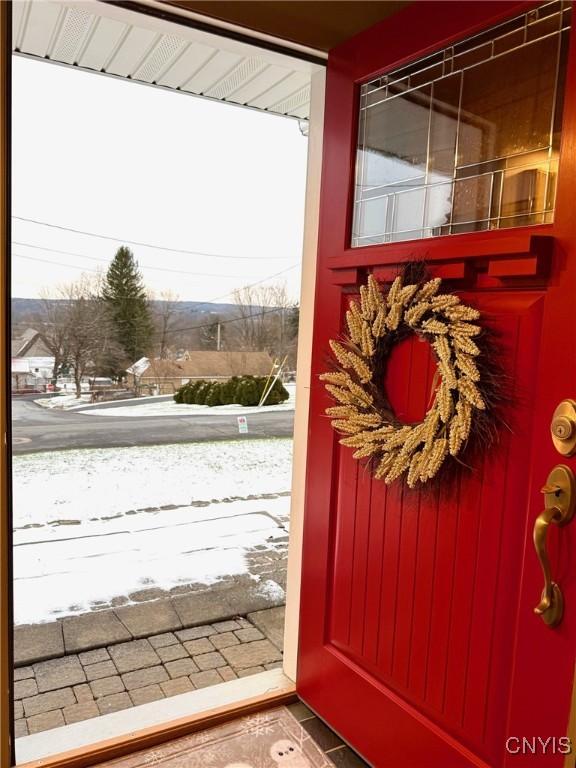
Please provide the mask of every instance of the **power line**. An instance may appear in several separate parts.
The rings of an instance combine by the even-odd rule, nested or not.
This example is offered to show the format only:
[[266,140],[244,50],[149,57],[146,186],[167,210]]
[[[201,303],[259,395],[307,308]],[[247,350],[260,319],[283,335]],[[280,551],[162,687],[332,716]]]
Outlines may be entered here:
[[[37,245],[18,241],[12,241],[12,245],[22,246],[48,252],[88,259],[93,261],[110,263],[112,259],[108,258],[96,257]],[[138,261],[138,266],[143,269],[153,270],[163,272],[196,276],[217,277],[232,277],[239,278],[244,275],[232,275],[228,274],[224,275],[213,273],[192,272],[183,270],[165,268],[142,264]],[[58,262],[54,262],[46,260],[46,263],[58,264],[64,266],[74,266],[65,264]],[[24,258],[32,259],[32,257],[21,256],[18,254],[14,254]]]
[[[242,289],[246,288],[250,288],[263,283],[275,277],[277,277],[298,267],[300,265],[299,263],[278,272],[261,279],[261,280],[255,282],[241,287]],[[235,292],[232,291],[225,294],[212,298],[206,302],[202,302],[199,306],[213,303],[221,299],[231,295]]]
[[[95,274],[104,275],[100,270],[78,265],[68,264],[54,260],[44,259],[22,254],[13,253],[12,257],[35,261],[41,263],[55,265],[82,271],[84,273],[89,272]],[[236,275],[213,275],[210,277],[238,278],[242,276]],[[177,309],[173,311],[184,312],[189,311],[184,309]],[[123,297],[127,299],[132,297]]]
[[196,255],[214,258],[249,260],[281,260],[291,258],[287,256],[268,256],[264,257],[228,255],[182,249],[136,241],[125,238],[100,234],[46,222],[31,218],[13,215],[12,218],[60,230],[72,232],[78,234],[95,237],[111,241],[126,243],[133,245],[161,250],[188,255]]
[[[46,260],[20,254],[11,254],[15,257],[31,260],[43,263],[48,263],[82,270],[84,272],[92,272],[100,275],[99,270],[72,265],[65,264],[61,262]],[[173,312],[190,312],[196,310],[200,307],[209,305],[219,300],[233,295],[235,289],[232,290],[203,302],[195,302],[194,310],[190,309],[178,308],[174,309]],[[298,263],[276,273],[267,276],[253,283],[242,286],[242,289],[247,288],[251,288],[288,272],[300,266]]]
[[11,253],[12,257],[30,260],[37,262],[65,267],[80,270],[84,272],[90,272],[100,274],[100,271],[96,269],[92,269],[88,267],[82,267],[78,265],[72,265],[61,262],[29,256],[21,254]]
[[[192,330],[212,327],[217,324],[222,325],[234,322],[244,321],[248,319],[257,319],[265,315],[272,313],[279,313],[284,311],[287,309],[294,309],[294,307],[271,307],[249,317],[251,318],[241,317],[233,318],[218,321],[214,320],[210,322],[182,328],[170,329],[167,331],[167,335],[171,335]],[[155,332],[154,335],[161,335],[161,332]]]

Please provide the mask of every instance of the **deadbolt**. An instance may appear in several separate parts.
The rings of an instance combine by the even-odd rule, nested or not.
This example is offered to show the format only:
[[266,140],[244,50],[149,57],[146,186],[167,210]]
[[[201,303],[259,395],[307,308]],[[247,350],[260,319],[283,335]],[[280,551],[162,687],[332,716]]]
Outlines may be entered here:
[[554,413],[550,427],[553,443],[557,451],[564,456],[573,456],[576,452],[576,401],[567,399],[559,404]]

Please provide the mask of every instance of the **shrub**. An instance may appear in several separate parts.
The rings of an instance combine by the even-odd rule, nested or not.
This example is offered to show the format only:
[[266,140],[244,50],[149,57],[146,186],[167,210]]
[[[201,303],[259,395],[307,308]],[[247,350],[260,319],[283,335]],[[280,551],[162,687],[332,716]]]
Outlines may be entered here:
[[[184,385],[180,389],[176,394],[177,395],[181,393],[181,402],[188,404],[194,404],[196,401],[196,394],[199,388],[205,383],[204,380],[197,380],[195,381],[191,381]],[[175,397],[176,402],[180,402]]]
[[221,391],[222,385],[217,382],[213,382],[207,390],[207,393],[205,399],[205,405],[212,407],[222,405],[221,395]]
[[196,404],[203,405],[205,404],[206,398],[210,390],[211,386],[211,382],[202,381],[198,387],[195,393],[195,397],[194,401]]
[[239,404],[243,406],[257,406],[260,398],[260,391],[257,380],[251,376],[247,376],[242,378],[237,387],[236,394],[236,399]]
[[198,402],[198,396],[201,391],[210,383],[203,379],[199,379],[194,381],[191,385],[190,390],[190,403],[194,404]]
[[237,390],[240,379],[237,375],[220,384],[220,394],[221,404],[224,405],[232,404],[237,402],[236,397]]

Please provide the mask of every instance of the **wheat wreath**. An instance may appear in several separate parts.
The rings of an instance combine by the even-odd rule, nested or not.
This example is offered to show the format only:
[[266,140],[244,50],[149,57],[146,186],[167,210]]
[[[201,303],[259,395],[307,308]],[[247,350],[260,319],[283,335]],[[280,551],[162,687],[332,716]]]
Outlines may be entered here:
[[[360,289],[360,301],[351,301],[346,316],[348,332],[341,340],[330,340],[334,371],[320,375],[327,390],[338,404],[325,409],[334,429],[343,435],[340,444],[354,449],[354,459],[367,459],[375,478],[382,478],[388,485],[405,474],[410,489],[434,479],[448,457],[457,458],[467,445],[480,414],[479,427],[485,441],[494,437],[494,414],[486,414],[498,399],[500,383],[497,377],[487,372],[483,381],[485,363],[480,364],[482,349],[477,342],[483,330],[477,323],[481,312],[463,303],[454,293],[441,293],[441,278],[427,279],[422,265],[409,264],[392,283],[387,295],[383,294],[372,274]],[[393,346],[410,334],[415,334],[430,342],[437,361],[437,383],[432,403],[421,423],[403,424],[395,415],[390,405],[383,385],[386,362]]]

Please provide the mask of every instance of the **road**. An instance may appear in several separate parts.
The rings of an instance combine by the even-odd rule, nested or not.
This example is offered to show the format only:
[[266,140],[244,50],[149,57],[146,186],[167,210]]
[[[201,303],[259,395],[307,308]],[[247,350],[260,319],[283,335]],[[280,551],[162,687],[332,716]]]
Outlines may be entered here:
[[[96,448],[166,444],[221,440],[239,437],[237,419],[235,415],[169,416],[117,417],[110,409],[110,415],[90,416],[76,412],[49,410],[37,405],[31,400],[12,399],[13,453],[20,454],[61,449]],[[252,413],[247,417],[249,430],[241,439],[272,437],[292,437],[294,411],[267,411],[259,413]]]

